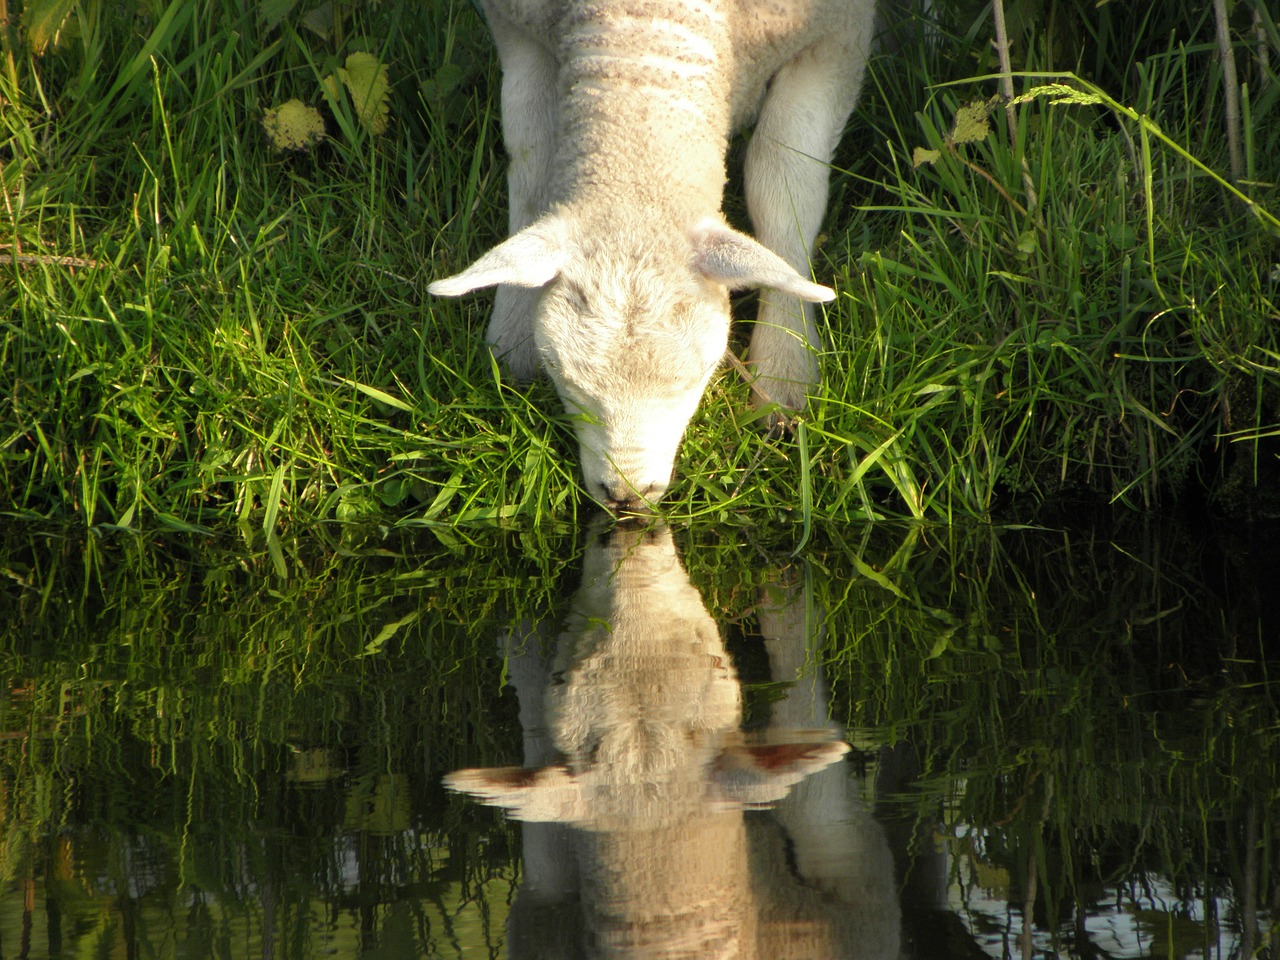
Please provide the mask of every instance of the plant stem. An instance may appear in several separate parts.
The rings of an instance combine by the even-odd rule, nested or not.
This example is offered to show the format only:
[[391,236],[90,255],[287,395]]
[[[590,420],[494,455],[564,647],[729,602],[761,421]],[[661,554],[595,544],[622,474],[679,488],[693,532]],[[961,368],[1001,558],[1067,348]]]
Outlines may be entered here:
[[1234,54],[1229,27],[1225,0],[1214,0],[1213,5],[1217,41],[1222,65],[1225,100],[1225,121],[1229,150],[1232,181],[1239,181],[1244,171],[1241,144],[1239,89]]
[[1005,117],[1012,149],[1019,158],[1021,163],[1023,183],[1028,202],[1027,207],[1029,212],[1037,207],[1037,194],[1026,159],[1019,147],[1019,141],[1016,108],[1013,103],[1014,93],[1008,35],[1003,0],[992,0],[993,15],[996,37],[996,45],[1000,66],[1000,84],[1001,92],[1006,101]]

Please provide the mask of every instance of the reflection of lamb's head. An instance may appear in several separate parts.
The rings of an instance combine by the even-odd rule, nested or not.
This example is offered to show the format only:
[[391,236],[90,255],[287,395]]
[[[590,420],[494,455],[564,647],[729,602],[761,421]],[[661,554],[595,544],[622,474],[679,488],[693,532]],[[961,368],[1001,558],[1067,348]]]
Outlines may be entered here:
[[669,530],[662,528],[650,531],[621,530],[588,552],[582,584],[560,638],[557,680],[548,691],[549,720],[557,747],[565,754],[567,768],[579,779],[598,780],[604,786],[700,779],[723,735],[737,727],[741,714],[740,688],[716,626],[679,563]]
[[590,828],[652,827],[710,809],[768,804],[782,797],[790,785],[841,757],[849,748],[819,731],[812,742],[746,746],[738,729],[741,719],[741,690],[718,629],[682,567],[668,528],[621,526],[593,536],[585,556],[583,578],[558,641],[555,662],[545,701],[547,731],[564,763],[535,770],[464,770],[448,776],[448,786],[506,808],[520,820],[572,822]]

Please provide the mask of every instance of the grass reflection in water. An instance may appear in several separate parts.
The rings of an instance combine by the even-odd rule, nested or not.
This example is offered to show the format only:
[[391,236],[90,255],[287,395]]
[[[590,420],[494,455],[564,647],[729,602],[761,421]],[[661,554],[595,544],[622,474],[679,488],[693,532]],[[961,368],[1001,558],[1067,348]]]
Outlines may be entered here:
[[[522,879],[520,827],[440,786],[447,772],[522,763],[518,706],[497,641],[518,623],[562,624],[579,581],[584,535],[493,534],[482,542],[388,539],[376,531],[311,534],[251,548],[232,539],[73,539],[10,527],[3,545],[0,723],[0,953],[35,957],[144,952],[199,957],[302,956],[326,949],[353,956],[506,957],[508,912]],[[807,656],[831,689],[831,715],[857,749],[836,770],[880,775],[879,790],[868,794],[896,855],[905,949],[917,956],[976,956],[1055,949],[1071,956],[1251,956],[1275,950],[1279,725],[1275,684],[1277,603],[1266,571],[1280,568],[1272,546],[1170,526],[1064,532],[876,527],[818,530],[803,560],[788,559],[787,531],[757,531],[757,543],[722,542],[712,530],[675,530],[690,580],[718,626],[742,687],[746,731],[764,728],[803,663],[773,675],[767,641],[769,596],[784,590],[807,633]]]

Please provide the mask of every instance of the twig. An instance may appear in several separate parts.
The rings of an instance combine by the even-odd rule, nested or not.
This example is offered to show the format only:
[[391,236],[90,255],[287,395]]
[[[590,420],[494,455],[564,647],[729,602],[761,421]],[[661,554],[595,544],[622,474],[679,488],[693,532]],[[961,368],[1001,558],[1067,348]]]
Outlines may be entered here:
[[1265,90],[1270,80],[1270,45],[1268,41],[1267,31],[1263,21],[1261,10],[1254,4],[1252,12],[1252,23],[1257,44],[1256,57],[1258,69],[1258,91]]
[[1035,210],[1037,206],[1037,193],[1025,155],[1020,151],[1016,110],[1009,45],[1003,0],[992,0],[993,17],[996,36],[996,46],[1000,67],[1000,87],[1006,103],[1005,114],[1011,148],[1020,159],[1024,189],[1027,199],[1027,210]]
[[[759,385],[759,377],[755,376],[732,350],[728,349],[725,353],[725,358],[728,362],[738,373],[751,390],[761,405],[776,405],[780,412],[783,408],[775,403],[769,393]],[[773,416],[770,428],[770,433],[788,433],[794,425],[794,418],[779,412]]]
[[1225,99],[1225,120],[1229,151],[1232,182],[1240,181],[1244,171],[1241,143],[1241,129],[1239,99],[1239,90],[1234,53],[1227,16],[1226,0],[1213,0],[1213,6],[1218,50],[1222,65]]
[[[754,389],[753,378],[750,372],[738,356],[734,353],[732,349],[725,350],[725,358],[728,362],[738,373],[746,383]],[[769,403],[769,397],[761,391],[762,398]]]
[[19,266],[49,265],[82,268],[98,269],[105,266],[105,262],[86,258],[75,257],[17,253],[19,254],[0,254],[0,265],[8,265],[15,264]]

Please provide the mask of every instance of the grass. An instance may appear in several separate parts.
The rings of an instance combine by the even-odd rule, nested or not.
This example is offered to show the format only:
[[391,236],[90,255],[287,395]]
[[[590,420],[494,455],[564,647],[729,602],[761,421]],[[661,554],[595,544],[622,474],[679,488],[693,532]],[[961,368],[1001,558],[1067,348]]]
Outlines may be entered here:
[[[547,384],[523,390],[502,382],[482,344],[485,303],[431,301],[426,283],[455,270],[503,235],[505,204],[493,54],[474,7],[459,0],[305,7],[212,0],[138,3],[126,16],[100,0],[76,5],[57,33],[14,15],[0,71],[0,510],[97,526],[204,528],[235,521],[275,534],[292,522],[360,518],[444,526],[512,520],[576,522],[580,505],[571,429]],[[830,223],[815,262],[842,294],[827,316],[824,386],[792,437],[769,437],[731,369],[716,379],[684,445],[667,512],[745,526],[771,515],[809,522],[895,515],[940,519],[1026,515],[1061,495],[1093,495],[1142,509],[1184,500],[1257,516],[1277,511],[1280,345],[1276,285],[1280,84],[1252,66],[1244,101],[1247,177],[1229,188],[1211,24],[1163,6],[1136,25],[1119,23],[1125,12],[1061,5],[1100,38],[1089,61],[1048,33],[1021,61],[1023,89],[1059,81],[1090,90],[1054,68],[1063,60],[1115,100],[1066,106],[1038,97],[1017,105],[1018,139],[1010,140],[997,110],[990,135],[965,142],[951,131],[958,108],[995,90],[984,24],[956,2],[938,39],[907,36],[876,59],[835,175]],[[261,123],[267,110],[294,98],[320,111],[328,136],[308,151],[273,149]],[[372,133],[359,90],[330,79],[360,51],[390,68],[389,128]],[[1264,45],[1277,62],[1274,26],[1263,11]],[[937,150],[936,162],[912,167],[915,147]],[[1239,30],[1241,63],[1255,37]]]

